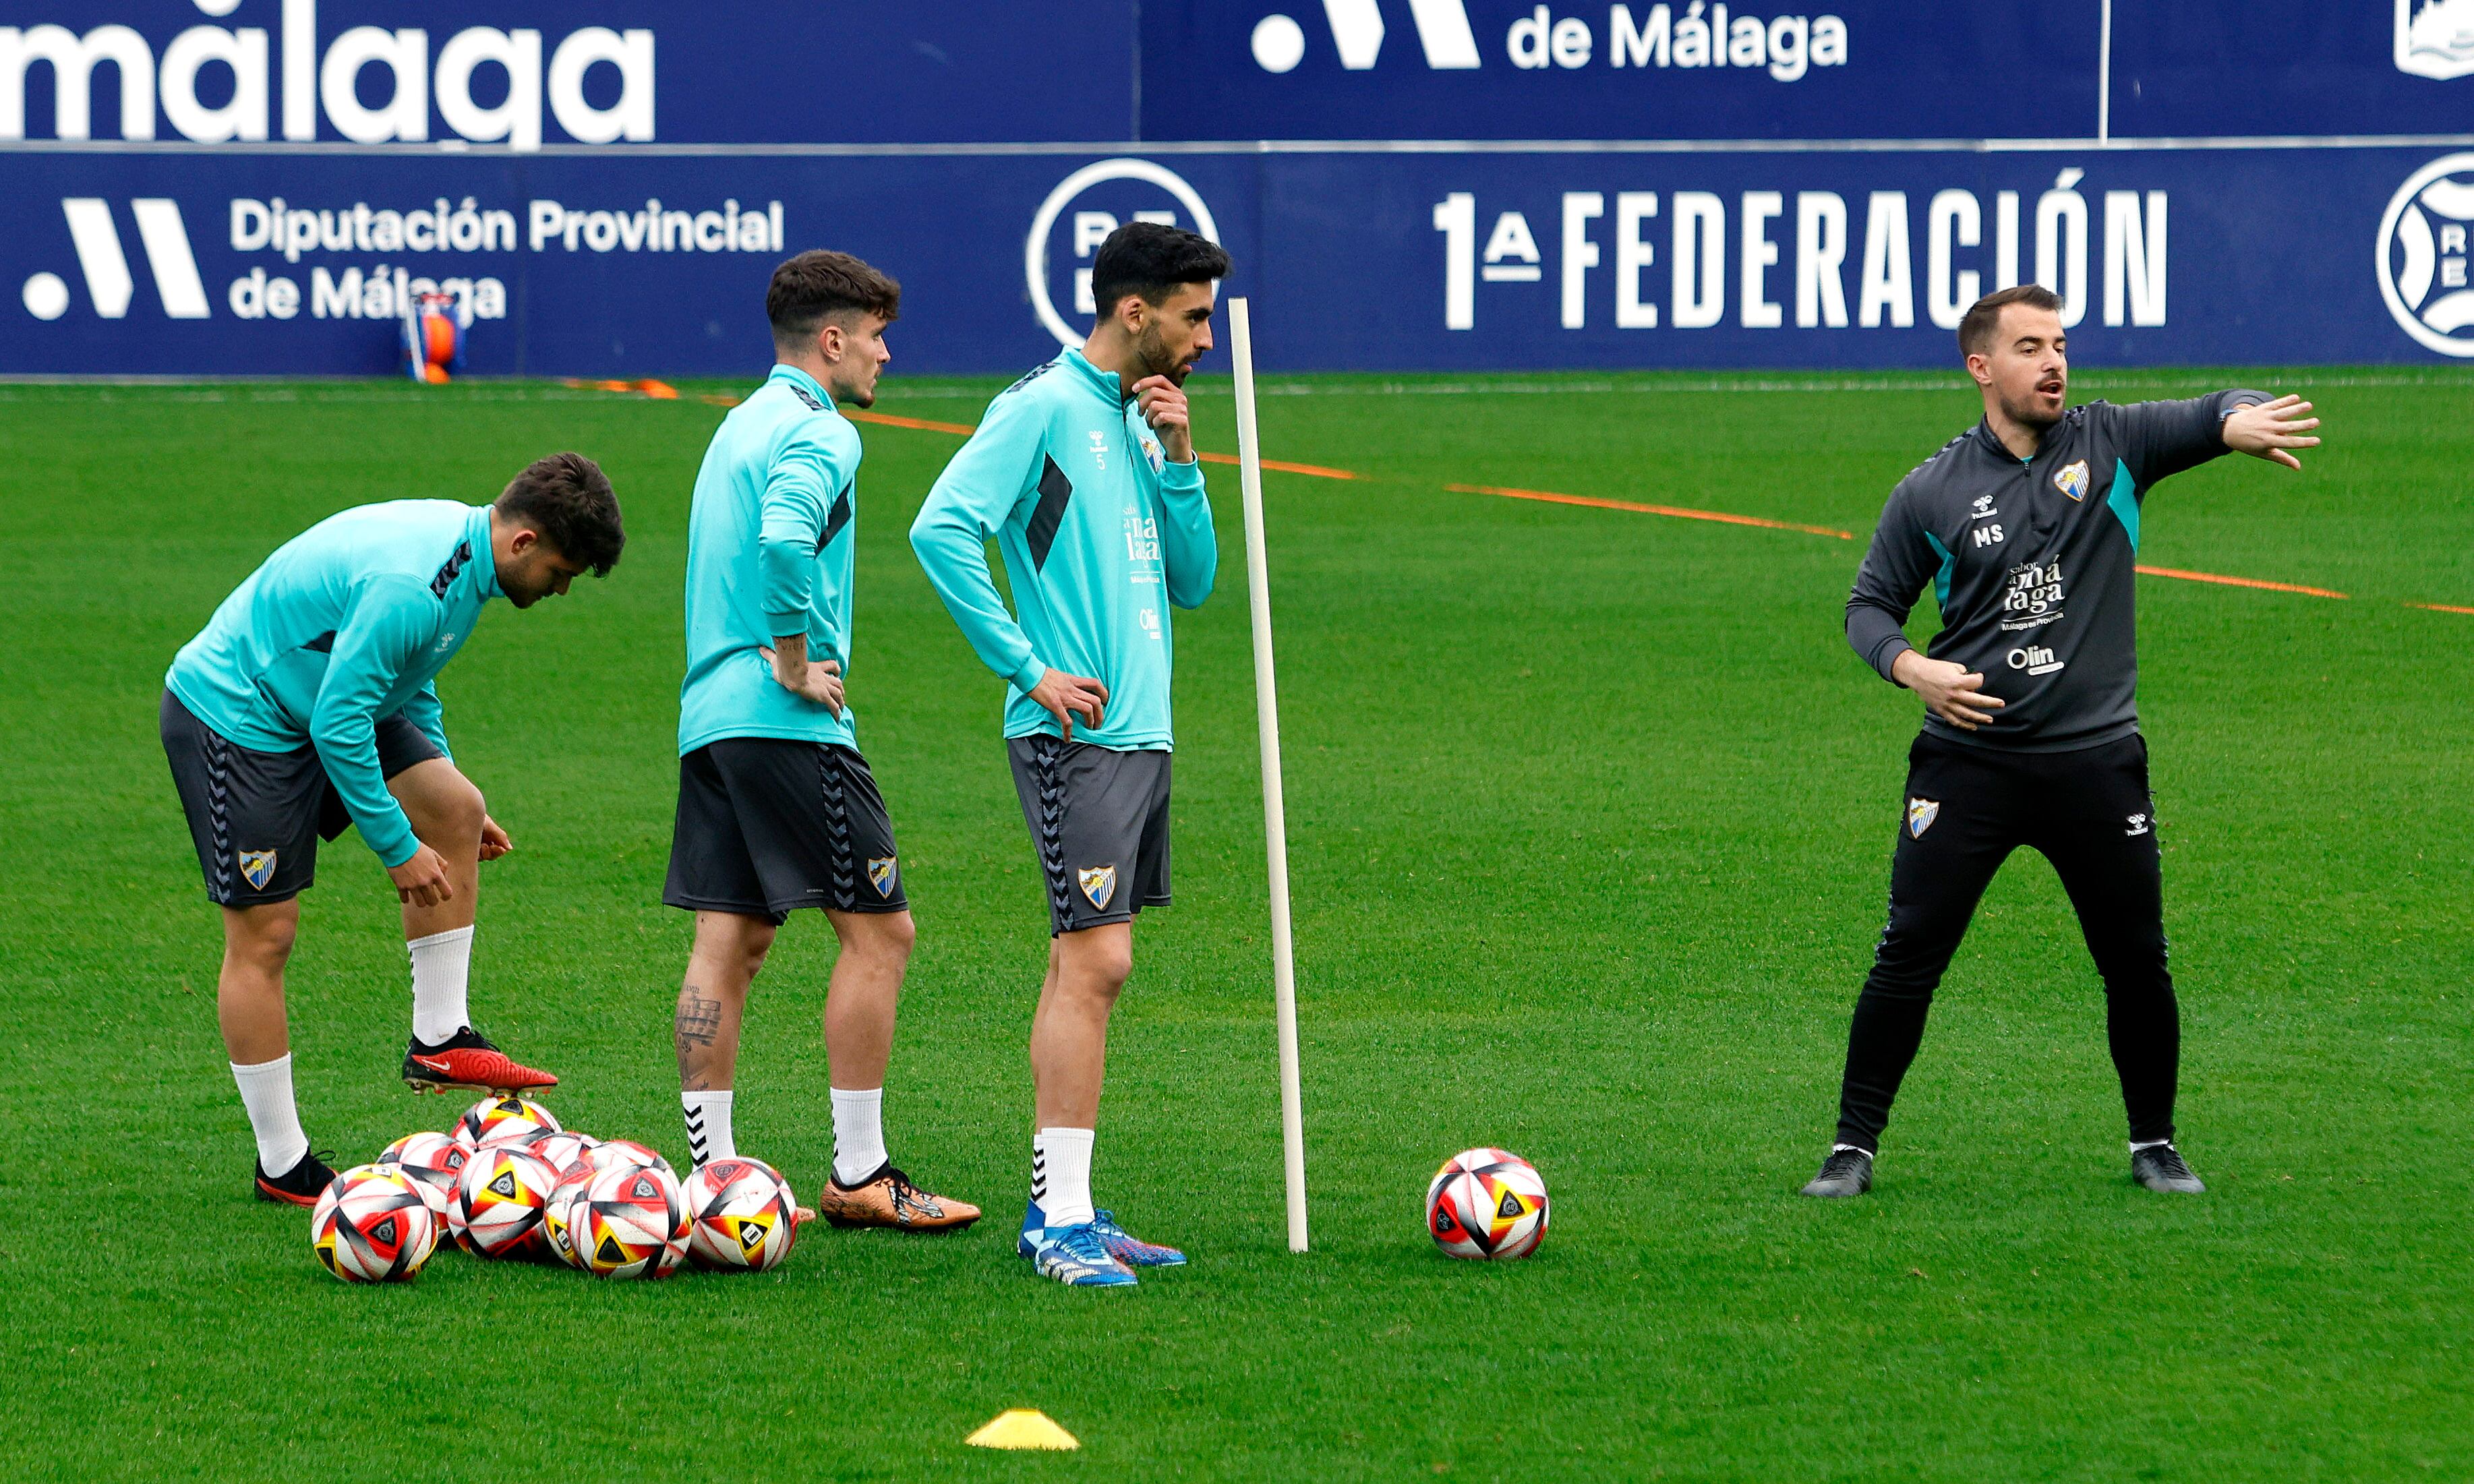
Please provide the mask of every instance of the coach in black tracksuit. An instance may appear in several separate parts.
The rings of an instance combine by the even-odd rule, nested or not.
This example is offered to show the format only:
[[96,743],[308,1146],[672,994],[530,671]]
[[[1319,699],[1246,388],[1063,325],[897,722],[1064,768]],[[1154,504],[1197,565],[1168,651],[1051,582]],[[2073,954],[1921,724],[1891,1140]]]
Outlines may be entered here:
[[[2061,877],[2107,990],[2109,1041],[2127,1108],[2134,1178],[2150,1189],[2196,1193],[2204,1188],[2171,1146],[2179,1031],[2161,914],[2161,857],[2135,700],[2135,565],[2144,498],[2157,481],[2237,448],[2299,468],[2288,449],[2316,445],[2308,403],[2235,389],[2186,401],[2066,406],[2067,363],[2057,298],[2032,284],[1987,296],[1963,320],[1959,342],[1984,396],[1985,419],[1907,475],[1892,492],[1847,604],[1848,641],[1886,679],[1920,693],[1929,711],[1913,747],[1892,869],[1889,917],[1853,1017],[1835,1145],[1806,1195],[1862,1194],[1893,1098],[1919,1046],[1930,999],[1986,886],[2009,853],[2023,844],[2045,854]],[[1927,585],[1934,587],[1944,627],[1919,655],[1902,627]]]

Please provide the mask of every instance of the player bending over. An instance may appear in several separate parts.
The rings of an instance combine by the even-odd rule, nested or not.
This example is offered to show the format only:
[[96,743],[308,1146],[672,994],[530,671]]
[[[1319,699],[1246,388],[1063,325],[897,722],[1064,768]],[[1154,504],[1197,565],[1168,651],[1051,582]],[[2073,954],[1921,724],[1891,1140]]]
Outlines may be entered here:
[[692,495],[686,594],[687,671],[681,696],[679,797],[665,903],[695,912],[694,941],[673,1019],[684,1111],[694,1163],[734,1156],[733,1084],[746,994],[790,911],[822,908],[839,943],[824,1011],[835,1142],[834,1171],[816,1208],[834,1224],[933,1230],[969,1226],[980,1208],[920,1190],[888,1159],[882,1124],[883,1086],[913,931],[887,811],[857,742],[843,689],[850,662],[859,436],[835,402],[870,406],[881,367],[890,358],[883,333],[899,309],[899,285],[848,254],[809,251],[779,265],[765,296],[778,359],[764,384],[725,417],[708,448]]
[[[910,532],[926,572],[981,659],[1010,684],[1004,726],[1014,780],[1045,882],[1054,940],[1030,1038],[1036,1107],[1031,1194],[1017,1250],[1044,1274],[1073,1285],[1132,1285],[1133,1267],[1181,1264],[1182,1253],[1134,1240],[1092,1202],[1090,1175],[1110,1011],[1131,969],[1130,919],[1145,907],[1170,903],[1171,607],[1198,607],[1212,591],[1218,551],[1181,385],[1211,341],[1214,282],[1229,269],[1227,255],[1204,237],[1161,224],[1132,223],[1111,233],[1093,261],[1097,323],[1081,350],[1068,349],[1003,392],[934,486]],[[1008,612],[991,578],[983,543],[998,539],[1020,617]]]
[[520,610],[566,591],[579,573],[607,574],[624,544],[618,504],[601,470],[578,453],[555,453],[529,466],[487,507],[444,500],[398,500],[342,511],[282,546],[229,596],[168,669],[159,728],[211,899],[221,910],[226,948],[217,986],[220,1026],[257,1145],[255,1191],[263,1200],[312,1204],[334,1172],[309,1149],[293,1100],[283,977],[320,842],[355,824],[398,888],[413,980],[412,1034],[401,1075],[417,1090],[545,1087],[557,1078],[513,1062],[470,1025],[466,1001],[479,864],[514,848],[450,756],[433,678],[464,645],[488,599],[503,596]]
[[[1957,333],[1967,368],[1981,389],[1984,419],[1907,475],[1891,494],[1846,608],[1849,643],[1888,680],[1918,693],[1928,711],[1912,751],[1892,870],[1888,921],[1853,1014],[1835,1144],[1804,1195],[1837,1198],[1864,1193],[1894,1096],[1918,1049],[1931,997],[1990,878],[2019,845],[2042,852],[2061,876],[2106,989],[2109,1043],[2127,1109],[2131,1176],[2150,1191],[2196,1193],[2205,1189],[2173,1147],[2179,1028],[2162,921],[2159,838],[2135,705],[2135,563],[2145,499],[2157,481],[2233,449],[2298,470],[2292,450],[2316,446],[2309,402],[2233,389],[2190,401],[2066,408],[2067,359],[2059,299],[2042,286],[2023,285],[1983,297],[1965,316]],[[1935,588],[1943,626],[1921,654],[1904,639],[1902,626],[1926,585]]]

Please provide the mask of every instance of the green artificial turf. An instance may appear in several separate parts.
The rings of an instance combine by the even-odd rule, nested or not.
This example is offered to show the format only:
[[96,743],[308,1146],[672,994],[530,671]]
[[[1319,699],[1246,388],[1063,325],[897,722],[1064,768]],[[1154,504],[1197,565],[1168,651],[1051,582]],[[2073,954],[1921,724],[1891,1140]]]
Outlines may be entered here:
[[[865,426],[853,704],[898,828],[920,933],[885,1108],[896,1158],[990,1217],[949,1239],[811,1229],[777,1274],[624,1286],[445,1253],[408,1287],[346,1288],[311,1260],[305,1213],[247,1199],[251,1148],[212,1014],[219,940],[154,731],[163,666],[225,594],[279,542],[336,508],[406,496],[485,499],[526,459],[570,446],[604,461],[633,535],[617,573],[526,614],[497,608],[440,683],[455,749],[520,849],[485,871],[473,1003],[488,1032],[565,1081],[548,1104],[570,1125],[682,1153],[668,1025],[689,923],[658,903],[670,831],[685,504],[717,406],[520,385],[0,386],[0,1406],[13,1472],[33,1476],[1134,1478],[2330,1479],[2467,1477],[2474,1277],[2467,1158],[2474,618],[2408,604],[2474,604],[2474,380],[2443,372],[2084,374],[2077,393],[2132,401],[2236,382],[2303,385],[2324,409],[2329,445],[2299,476],[2234,457],[2171,480],[2148,503],[2144,562],[2343,591],[2345,599],[2143,578],[2144,679],[2184,1021],[2181,1141],[2211,1193],[2165,1200],[2130,1186],[2097,983],[2051,871],[2028,855],[2004,869],[1955,962],[1864,1202],[1797,1200],[1829,1136],[1847,1014],[1880,924],[1914,702],[1865,671],[1840,637],[1846,589],[1886,489],[1977,415],[1956,377],[1277,378],[1262,397],[1268,453],[1364,476],[1269,475],[1315,1251],[1285,1252],[1253,701],[1235,471],[1211,470],[1224,557],[1213,601],[1178,621],[1176,907],[1144,918],[1114,1039],[1096,1184],[1133,1229],[1195,1255],[1131,1292],[1067,1292],[1011,1255],[1031,1113],[1023,1044],[1046,944],[1041,894],[996,732],[1000,696],[916,570],[904,532],[957,436]],[[458,1111],[396,1083],[409,999],[392,893],[351,836],[327,849],[290,977],[299,1093],[311,1139],[352,1162]],[[800,919],[757,985],[740,1073],[739,1143],[812,1188],[831,1155],[820,1013],[831,935]],[[1482,1143],[1527,1155],[1553,1191],[1554,1229],[1534,1260],[1496,1268],[1443,1260],[1419,1221],[1424,1180],[1443,1156]],[[1457,482],[1715,510],[1851,531],[1854,540],[1447,492]],[[1084,1442],[1075,1455],[993,1455],[961,1439],[1012,1406],[1041,1407]],[[879,411],[969,423],[996,383],[892,382]],[[1197,378],[1202,446],[1234,450],[1225,379]]]

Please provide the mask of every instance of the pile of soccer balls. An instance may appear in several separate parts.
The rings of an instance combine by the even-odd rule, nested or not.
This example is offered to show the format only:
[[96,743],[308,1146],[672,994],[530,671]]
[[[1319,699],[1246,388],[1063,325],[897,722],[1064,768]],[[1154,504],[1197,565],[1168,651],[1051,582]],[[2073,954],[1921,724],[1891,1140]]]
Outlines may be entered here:
[[681,1180],[662,1156],[643,1144],[566,1131],[545,1107],[517,1096],[491,1096],[468,1108],[450,1134],[424,1131],[395,1140],[372,1162],[341,1172],[315,1204],[311,1226],[313,1249],[326,1270],[347,1282],[401,1281],[415,1277],[444,1238],[478,1257],[563,1262],[598,1277],[667,1278],[689,1257],[702,1268],[765,1272],[787,1259],[796,1236],[796,1200],[783,1176],[762,1161],[735,1158],[711,1161]]

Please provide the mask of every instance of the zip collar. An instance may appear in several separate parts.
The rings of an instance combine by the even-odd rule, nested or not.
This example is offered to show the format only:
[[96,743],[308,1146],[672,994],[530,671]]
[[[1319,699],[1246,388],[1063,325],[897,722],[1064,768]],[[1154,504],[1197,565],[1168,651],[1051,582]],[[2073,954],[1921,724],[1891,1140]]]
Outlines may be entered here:
[[2024,459],[2013,452],[1991,428],[1988,415],[1981,418],[1971,433],[1981,446],[2006,464],[2030,468],[2035,459],[2042,456],[2048,444],[2068,420],[2066,408],[2065,417],[2040,434],[2036,452]]
[[466,564],[478,597],[483,601],[505,596],[497,578],[492,534],[492,506],[483,505],[473,508],[467,520],[465,542],[472,553]]
[[814,377],[798,367],[777,362],[771,370],[766,381],[782,381],[804,389],[826,408],[838,410],[830,393]]
[[1122,411],[1132,400],[1124,390],[1121,377],[1118,373],[1102,370],[1088,360],[1079,348],[1067,347],[1058,357],[1078,378],[1107,399]]

